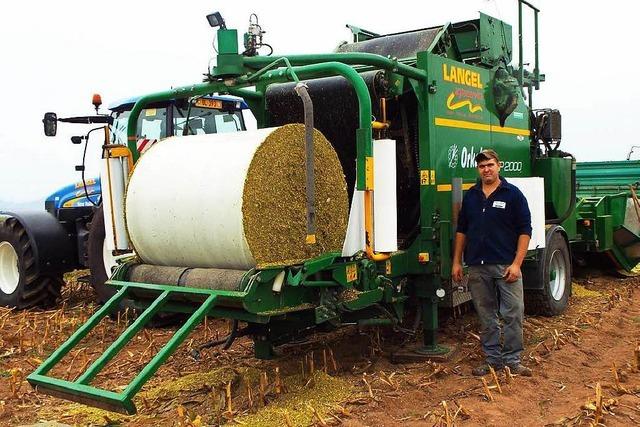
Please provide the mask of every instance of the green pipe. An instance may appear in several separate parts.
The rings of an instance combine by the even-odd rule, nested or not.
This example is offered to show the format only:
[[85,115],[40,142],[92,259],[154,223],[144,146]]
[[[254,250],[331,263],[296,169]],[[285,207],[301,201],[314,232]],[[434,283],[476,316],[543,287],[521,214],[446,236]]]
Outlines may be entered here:
[[231,95],[237,96],[242,98],[246,100],[250,100],[261,101],[264,95],[262,92],[245,89],[241,88],[229,88],[228,90]]
[[523,27],[522,4],[522,0],[518,0],[518,13],[519,35],[519,82],[522,87],[524,80],[523,47]]
[[535,37],[535,67],[534,71],[535,77],[535,86],[536,90],[540,90],[540,74],[539,65],[538,32],[538,10],[534,10],[534,15]]
[[[368,89],[361,75],[351,67],[342,62],[323,62],[319,63],[290,68],[291,74],[307,79],[338,74],[344,77],[353,85],[359,104],[359,119],[360,127],[356,134],[358,163],[357,172],[357,190],[364,190],[366,186],[366,158],[372,156],[371,100]],[[228,92],[232,89],[221,83],[203,83],[174,89],[144,96],[137,101],[131,111],[128,121],[128,146],[132,153],[134,163],[138,160],[139,156],[136,143],[137,119],[144,106],[150,103],[173,99],[179,97],[202,95],[219,91]],[[289,81],[289,74],[276,69],[276,70],[267,71],[256,77],[241,77],[236,80],[236,86],[233,90],[237,93],[241,88],[251,84],[266,84]],[[369,57],[378,58],[396,65],[400,65],[379,55],[363,54]],[[274,62],[274,58],[265,58],[266,66]],[[255,64],[259,64],[254,57],[244,59]],[[318,55],[315,60],[321,60],[324,56]],[[333,57],[336,55],[324,55],[326,57]],[[411,67],[406,67],[412,70],[419,71]],[[249,83],[248,78],[254,79]],[[350,57],[352,53],[344,56]],[[250,92],[245,90],[241,93]]]
[[266,73],[270,69],[277,68],[276,65],[280,62],[284,62],[288,71],[291,72],[291,76],[296,83],[299,83],[299,79],[296,74],[288,58],[286,57],[278,57],[262,68],[250,76],[246,77],[246,80],[249,82],[253,81],[257,79],[262,75]]
[[[397,60],[391,59],[380,55],[368,53],[336,53],[332,54],[294,55],[285,56],[295,66],[309,65],[317,63],[336,62],[351,65],[370,65],[397,73],[412,78],[423,81],[427,81],[427,73],[417,68],[397,62]],[[244,65],[251,68],[261,68],[273,62],[274,57],[255,57],[244,58]],[[275,57],[277,59],[283,57]]]
[[55,397],[59,397],[85,404],[95,406],[117,412],[128,414],[135,414],[136,410],[135,406],[131,400],[124,397],[118,393],[60,379],[42,375],[30,374],[29,381],[34,387],[38,387],[38,391],[43,391]]

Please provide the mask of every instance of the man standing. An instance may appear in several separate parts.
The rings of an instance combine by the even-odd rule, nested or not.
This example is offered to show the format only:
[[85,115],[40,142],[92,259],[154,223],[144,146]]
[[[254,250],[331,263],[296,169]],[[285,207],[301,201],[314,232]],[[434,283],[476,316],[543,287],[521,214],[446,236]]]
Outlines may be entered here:
[[[532,230],[530,211],[526,199],[520,190],[499,175],[500,169],[499,157],[495,151],[487,149],[480,152],[475,158],[479,175],[479,181],[465,194],[458,219],[452,270],[452,279],[456,282],[463,280],[462,258],[463,250],[465,262],[469,267],[468,283],[475,309],[480,319],[482,329],[481,334],[482,347],[486,357],[486,363],[473,369],[473,375],[481,376],[489,373],[489,366],[499,370],[508,365],[512,373],[531,377],[531,370],[520,363],[520,355],[523,349],[523,322],[524,308],[521,266],[526,254]],[[498,314],[502,317],[504,337],[502,347],[499,342],[501,329]]]

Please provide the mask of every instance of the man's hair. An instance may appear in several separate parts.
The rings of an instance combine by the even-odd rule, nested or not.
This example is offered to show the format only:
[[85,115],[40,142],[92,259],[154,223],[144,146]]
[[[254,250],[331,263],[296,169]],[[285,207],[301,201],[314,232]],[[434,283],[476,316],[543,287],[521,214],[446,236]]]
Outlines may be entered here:
[[488,160],[493,159],[498,163],[496,164],[500,164],[499,156],[498,155],[494,150],[490,149],[485,149],[481,151],[475,156],[475,160],[476,164],[479,164],[480,162]]

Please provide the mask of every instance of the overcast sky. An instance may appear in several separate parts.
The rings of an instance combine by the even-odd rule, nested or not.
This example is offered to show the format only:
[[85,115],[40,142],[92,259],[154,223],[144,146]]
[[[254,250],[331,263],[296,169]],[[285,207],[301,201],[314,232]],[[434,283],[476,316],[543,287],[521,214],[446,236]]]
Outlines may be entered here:
[[[214,55],[211,44],[215,33],[207,24],[205,15],[216,10],[221,12],[230,28],[238,28],[240,35],[247,29],[249,15],[256,12],[266,33],[265,41],[273,46],[276,54],[330,52],[339,42],[350,38],[347,23],[384,34],[475,18],[479,10],[511,23],[517,35],[517,0],[400,1],[366,1],[272,2],[262,1],[222,2],[194,0],[175,2],[137,0],[98,2],[72,0],[56,2],[23,0],[5,5],[0,16],[0,73],[4,93],[0,105],[0,200],[19,201],[41,199],[61,186],[79,180],[79,173],[74,171],[82,156],[81,147],[72,145],[68,138],[82,128],[62,123],[56,138],[44,138],[41,120],[44,112],[55,111],[60,116],[92,114],[91,94],[101,93],[105,106],[119,99],[200,81]],[[625,159],[631,145],[640,144],[632,128],[632,120],[638,121],[634,105],[640,97],[636,54],[638,34],[636,1],[611,0],[607,2],[532,0],[542,11],[540,18],[540,65],[548,79],[534,97],[534,107],[559,107],[563,116],[563,147],[581,161]],[[90,143],[87,171],[89,176],[97,174],[100,139],[98,135]],[[526,14],[525,24],[533,22],[532,15]]]

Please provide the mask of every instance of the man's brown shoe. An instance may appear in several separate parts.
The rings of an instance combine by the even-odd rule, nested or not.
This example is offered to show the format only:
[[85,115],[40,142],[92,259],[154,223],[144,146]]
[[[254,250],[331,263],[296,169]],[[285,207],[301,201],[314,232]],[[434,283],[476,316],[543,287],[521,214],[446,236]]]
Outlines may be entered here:
[[532,375],[532,370],[529,368],[519,363],[515,364],[508,365],[506,366],[510,369],[510,373],[522,376],[531,377]]
[[[472,369],[472,375],[477,376],[482,376],[486,375],[490,373],[490,365],[486,363],[476,367]],[[500,370],[503,368],[501,366],[497,366],[491,365],[494,369],[496,371]]]

